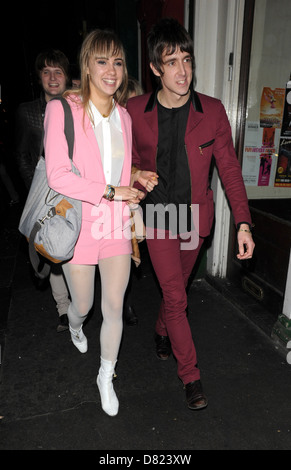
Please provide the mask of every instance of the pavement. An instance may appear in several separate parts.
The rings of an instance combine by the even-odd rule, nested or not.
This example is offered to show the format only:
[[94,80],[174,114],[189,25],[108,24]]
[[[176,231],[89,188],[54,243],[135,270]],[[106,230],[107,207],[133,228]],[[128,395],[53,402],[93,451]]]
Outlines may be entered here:
[[184,389],[177,375],[175,359],[171,356],[166,362],[156,359],[153,340],[155,322],[160,300],[160,291],[148,257],[145,241],[141,244],[142,264],[133,274],[133,304],[139,319],[137,326],[125,325],[114,387],[120,400],[120,411],[116,417],[109,417],[102,411],[96,384],[100,353],[99,332],[101,321],[99,279],[97,274],[95,304],[84,327],[89,346],[87,354],[80,354],[73,345],[68,331],[57,333],[57,314],[48,284],[38,287],[33,278],[27,255],[27,243],[16,230],[21,207],[4,206],[1,210],[1,218],[5,222],[1,229],[0,324],[1,363],[0,370],[0,450],[98,450],[99,463],[117,464],[117,455],[135,456],[135,464],[162,463],[163,456],[191,456],[197,450],[289,450],[291,446],[291,370],[285,356],[271,338],[271,329],[277,318],[264,311],[250,298],[224,280],[193,276],[189,289],[189,308],[188,315],[197,351],[203,386],[209,402],[207,409],[192,412],[186,407]]

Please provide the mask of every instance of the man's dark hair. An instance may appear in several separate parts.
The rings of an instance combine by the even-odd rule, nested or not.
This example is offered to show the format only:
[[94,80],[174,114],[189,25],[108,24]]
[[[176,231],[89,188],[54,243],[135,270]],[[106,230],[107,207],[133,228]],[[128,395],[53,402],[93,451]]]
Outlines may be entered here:
[[62,51],[50,48],[45,50],[38,54],[35,63],[35,68],[38,78],[40,77],[40,73],[44,67],[49,66],[54,67],[58,67],[62,69],[66,77],[68,84],[70,77],[70,64],[68,59]]
[[172,18],[163,18],[160,22],[153,26],[148,35],[147,41],[149,57],[149,60],[160,74],[162,75],[161,65],[162,67],[162,55],[165,50],[167,55],[173,54],[178,48],[183,52],[188,52],[192,59],[193,69],[194,71],[194,51],[193,42],[190,36],[184,27],[176,20]]

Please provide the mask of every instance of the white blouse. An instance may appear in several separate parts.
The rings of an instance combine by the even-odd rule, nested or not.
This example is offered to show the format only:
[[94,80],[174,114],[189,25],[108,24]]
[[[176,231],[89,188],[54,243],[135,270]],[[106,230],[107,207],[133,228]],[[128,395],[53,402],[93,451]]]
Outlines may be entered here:
[[124,146],[123,137],[119,112],[115,106],[108,117],[103,117],[91,100],[90,102],[90,107],[94,120],[94,125],[92,124],[97,141],[101,156],[106,183],[115,186],[120,186],[121,177],[124,159]]

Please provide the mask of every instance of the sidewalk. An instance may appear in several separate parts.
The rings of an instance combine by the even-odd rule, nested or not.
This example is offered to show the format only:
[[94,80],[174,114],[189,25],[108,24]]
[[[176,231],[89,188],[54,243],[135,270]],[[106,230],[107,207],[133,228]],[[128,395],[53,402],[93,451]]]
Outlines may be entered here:
[[[134,305],[140,319],[137,326],[125,326],[118,365],[115,386],[120,402],[120,411],[116,417],[110,418],[101,410],[96,378],[99,364],[100,292],[97,286],[95,305],[84,328],[89,344],[88,352],[82,356],[72,344],[68,332],[56,333],[57,316],[50,289],[37,290],[32,282],[26,251],[26,242],[22,239],[18,246],[15,234],[16,262],[6,257],[4,277],[1,258],[2,285],[6,282],[12,295],[6,325],[3,319],[0,328],[4,342],[1,367],[0,400],[0,450],[98,450],[100,455],[106,455],[106,451],[156,451],[160,454],[176,451],[215,450],[286,450],[291,448],[290,398],[291,382],[291,367],[268,336],[268,325],[262,329],[242,312],[238,305],[226,298],[224,289],[218,290],[205,279],[194,280],[189,291],[189,318],[197,350],[203,385],[210,403],[204,411],[189,411],[185,403],[185,393],[176,373],[176,364],[172,355],[168,361],[160,361],[155,357],[153,335],[160,294],[145,248],[139,277],[134,276]],[[13,283],[9,286],[8,276],[13,273]]]

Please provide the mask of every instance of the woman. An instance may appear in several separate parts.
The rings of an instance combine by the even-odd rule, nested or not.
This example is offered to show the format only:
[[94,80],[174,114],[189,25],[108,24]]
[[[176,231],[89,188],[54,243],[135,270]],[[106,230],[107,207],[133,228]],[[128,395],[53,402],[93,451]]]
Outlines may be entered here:
[[103,320],[100,333],[101,363],[97,379],[103,410],[112,417],[118,413],[119,403],[112,384],[112,379],[120,345],[123,326],[122,318],[123,300],[129,277],[131,260],[131,239],[130,216],[127,204],[140,202],[144,194],[130,185],[132,141],[131,120],[126,110],[119,103],[124,103],[127,90],[127,72],[123,45],[112,31],[95,30],[87,36],[83,43],[80,55],[81,88],[66,92],[65,96],[71,107],[74,119],[75,141],[73,161],[81,176],[72,173],[64,131],[64,115],[61,103],[57,101],[48,102],[45,120],[45,151],[48,182],[54,190],[71,197],[82,200],[82,227],[72,260],[62,267],[71,295],[71,303],[68,311],[69,327],[73,344],[84,354],[87,350],[87,340],[82,329],[83,323],[93,304],[95,267],[99,264],[102,298],[101,305]]

